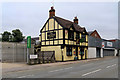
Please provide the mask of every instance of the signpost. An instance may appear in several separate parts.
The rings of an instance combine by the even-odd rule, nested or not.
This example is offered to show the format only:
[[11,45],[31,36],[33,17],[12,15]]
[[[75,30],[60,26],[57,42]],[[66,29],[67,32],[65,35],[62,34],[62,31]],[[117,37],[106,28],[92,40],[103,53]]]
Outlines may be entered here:
[[27,48],[31,48],[31,36],[28,36],[27,39]]
[[29,48],[31,48],[31,36],[28,36],[27,39],[27,64],[31,63],[29,61]]

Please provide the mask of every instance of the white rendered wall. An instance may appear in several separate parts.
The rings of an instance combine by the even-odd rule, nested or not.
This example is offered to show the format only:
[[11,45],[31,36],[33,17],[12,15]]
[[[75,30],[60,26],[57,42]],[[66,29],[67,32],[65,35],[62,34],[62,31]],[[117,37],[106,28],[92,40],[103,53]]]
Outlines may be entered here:
[[96,58],[96,47],[88,47],[88,58]]
[[115,49],[114,57],[115,56],[116,56],[117,53],[117,49]]
[[101,47],[101,57],[103,57],[103,49]]

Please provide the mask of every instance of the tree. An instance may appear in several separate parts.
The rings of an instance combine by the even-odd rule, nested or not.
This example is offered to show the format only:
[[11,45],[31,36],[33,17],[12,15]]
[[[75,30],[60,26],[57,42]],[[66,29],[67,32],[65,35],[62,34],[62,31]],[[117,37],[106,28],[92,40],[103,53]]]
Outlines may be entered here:
[[13,42],[19,42],[23,41],[24,37],[22,33],[19,29],[15,29],[17,30],[12,30],[13,40]]
[[12,34],[10,32],[6,31],[2,34],[2,41],[5,42],[9,42],[9,36]]

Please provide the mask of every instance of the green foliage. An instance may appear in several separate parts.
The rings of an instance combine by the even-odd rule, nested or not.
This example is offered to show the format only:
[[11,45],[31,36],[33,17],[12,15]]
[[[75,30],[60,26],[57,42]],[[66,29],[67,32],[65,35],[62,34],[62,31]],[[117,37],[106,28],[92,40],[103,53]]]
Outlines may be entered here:
[[81,39],[80,40],[81,43],[86,42],[85,38],[83,38]]
[[19,29],[15,29],[17,30],[12,30],[12,35],[10,32],[6,31],[2,34],[2,41],[5,42],[19,42],[23,41],[24,37],[22,33]]
[[17,30],[12,30],[13,40],[13,42],[19,42],[23,41],[24,37],[22,33],[19,29],[15,29]]
[[2,41],[5,42],[9,42],[9,35],[11,35],[11,33],[7,31],[5,31],[2,35]]

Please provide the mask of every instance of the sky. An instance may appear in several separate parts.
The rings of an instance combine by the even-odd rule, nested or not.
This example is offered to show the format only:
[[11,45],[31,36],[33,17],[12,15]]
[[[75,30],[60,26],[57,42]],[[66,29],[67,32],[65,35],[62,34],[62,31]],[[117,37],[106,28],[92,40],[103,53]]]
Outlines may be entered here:
[[[79,21],[79,25],[86,28],[87,31],[90,31],[97,30],[101,37],[105,39],[114,39],[118,38],[118,3],[116,2],[54,2],[54,9],[55,7],[56,13],[55,11],[56,16],[58,16],[68,20],[73,21],[73,19],[76,15],[78,17]],[[47,20],[49,16],[49,11],[51,6],[53,6],[53,4],[50,2],[4,2],[6,3],[2,3],[2,32],[6,31],[10,31],[10,32],[14,29],[20,29],[25,37],[26,36],[38,37],[40,33],[40,30],[43,26]]]

